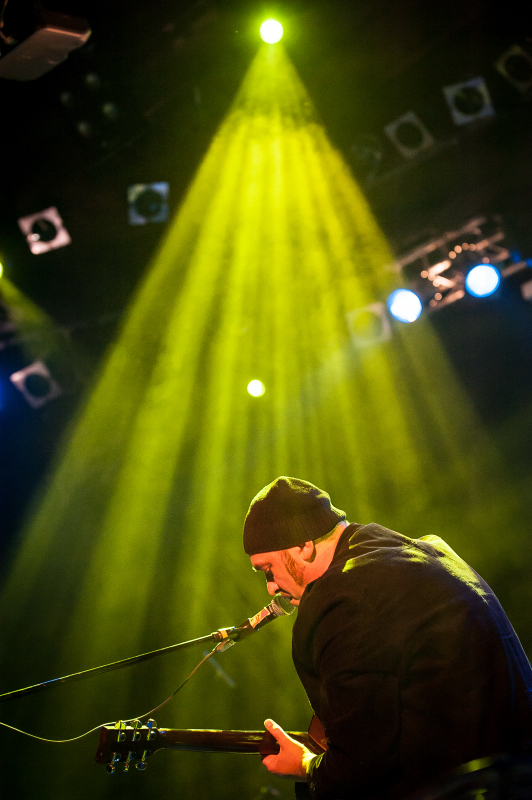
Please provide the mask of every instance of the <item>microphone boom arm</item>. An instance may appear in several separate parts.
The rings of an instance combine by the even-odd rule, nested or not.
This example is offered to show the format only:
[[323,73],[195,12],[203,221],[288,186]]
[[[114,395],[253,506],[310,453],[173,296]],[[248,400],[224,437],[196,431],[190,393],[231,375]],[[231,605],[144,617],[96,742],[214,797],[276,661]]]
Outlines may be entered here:
[[258,614],[236,627],[224,628],[199,638],[179,643],[138,655],[103,665],[27,687],[11,691],[0,695],[0,703],[13,699],[38,692],[55,686],[83,680],[89,677],[119,669],[175,651],[205,644],[212,641],[225,645],[218,648],[219,652],[222,652],[250,634],[259,630],[263,625],[279,616],[290,614],[294,609],[288,610],[286,599],[277,594],[270,604]]

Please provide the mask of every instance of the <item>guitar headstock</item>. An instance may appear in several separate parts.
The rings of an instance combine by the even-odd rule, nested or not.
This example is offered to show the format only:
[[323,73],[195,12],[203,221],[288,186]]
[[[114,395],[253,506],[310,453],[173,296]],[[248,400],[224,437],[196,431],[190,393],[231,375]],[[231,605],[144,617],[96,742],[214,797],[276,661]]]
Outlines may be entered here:
[[124,771],[128,771],[133,764],[141,771],[147,769],[147,760],[155,751],[164,747],[164,739],[161,735],[154,720],[148,720],[147,724],[143,725],[140,720],[135,720],[128,724],[121,721],[112,726],[103,726],[101,730],[99,747],[95,757],[95,761],[106,765],[108,773],[113,774],[116,770],[116,765],[123,764]]

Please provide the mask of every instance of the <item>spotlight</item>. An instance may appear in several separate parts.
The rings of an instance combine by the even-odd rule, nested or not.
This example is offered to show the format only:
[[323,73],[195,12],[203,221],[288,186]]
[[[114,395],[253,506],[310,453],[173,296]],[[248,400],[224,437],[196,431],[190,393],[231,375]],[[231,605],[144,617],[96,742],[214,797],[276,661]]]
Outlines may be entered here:
[[141,225],[149,223],[162,222],[167,221],[169,212],[168,202],[169,190],[169,184],[165,182],[159,182],[148,184],[137,184],[133,185],[128,188],[129,220],[130,225]]
[[499,57],[495,63],[496,69],[517,89],[522,92],[525,92],[532,88],[532,58],[523,48],[518,45],[514,45]]
[[263,383],[259,380],[253,380],[248,383],[247,390],[250,395],[254,397],[262,397],[265,393],[265,387]]
[[347,322],[353,344],[358,348],[362,348],[391,339],[391,329],[384,304],[380,302],[378,302],[351,311],[346,314]]
[[261,37],[264,42],[274,44],[280,41],[283,36],[283,26],[276,20],[271,19],[262,23],[260,30]]
[[414,112],[407,112],[397,119],[385,126],[384,131],[392,141],[402,155],[406,158],[413,158],[423,151],[430,149],[434,143],[433,137]]
[[453,119],[455,125],[465,125],[477,119],[494,116],[495,113],[486,84],[482,77],[477,77],[465,82],[442,88]]
[[45,363],[40,360],[36,360],[33,364],[10,375],[10,379],[16,388],[22,393],[29,405],[36,409],[41,407],[62,394],[61,388],[51,375]]
[[465,287],[470,294],[476,297],[487,297],[494,293],[500,285],[501,277],[497,268],[490,264],[480,264],[472,268],[467,274],[465,281]]
[[399,321],[407,323],[416,321],[422,313],[422,304],[420,298],[413,291],[405,289],[396,289],[388,298],[387,304],[390,314]]
[[71,239],[69,234],[65,227],[56,207],[51,207],[40,212],[24,217],[18,219],[18,225],[24,235],[33,254],[40,254],[55,249],[63,247],[71,243]]

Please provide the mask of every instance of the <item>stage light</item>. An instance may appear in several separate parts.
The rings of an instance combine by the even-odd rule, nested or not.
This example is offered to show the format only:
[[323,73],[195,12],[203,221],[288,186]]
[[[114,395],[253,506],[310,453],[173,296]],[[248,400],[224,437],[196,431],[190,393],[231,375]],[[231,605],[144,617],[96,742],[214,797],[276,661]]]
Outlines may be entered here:
[[10,375],[10,380],[18,390],[22,393],[29,405],[36,409],[41,407],[62,394],[61,388],[51,375],[45,363],[41,360],[37,360],[33,364]]
[[[65,60],[71,52],[87,42],[91,34],[88,23],[85,19],[51,11],[34,9],[32,14],[20,15],[21,20],[25,20],[23,25],[16,23],[15,28],[7,32],[5,28],[2,37],[7,44],[14,42],[18,45],[0,59],[0,77],[11,80],[24,81],[37,79]],[[24,17],[33,18],[30,30],[24,30],[28,24]]]
[[387,304],[390,314],[399,321],[407,323],[416,321],[422,313],[422,304],[420,299],[413,291],[405,289],[396,289],[388,298]]
[[490,264],[481,264],[472,268],[468,273],[465,280],[465,285],[468,292],[475,297],[487,297],[494,293],[500,285],[501,277],[497,268]]
[[407,112],[397,119],[385,126],[384,131],[392,141],[401,154],[406,158],[414,158],[421,152],[430,149],[434,143],[434,139],[428,130],[414,112]]
[[358,348],[364,348],[391,339],[391,329],[389,321],[387,317],[385,305],[381,302],[377,302],[351,311],[346,314],[346,318],[353,345]]
[[63,247],[71,243],[71,238],[65,227],[56,207],[51,207],[44,210],[28,216],[24,217],[18,219],[18,225],[24,235],[33,254],[39,254]]
[[168,220],[169,207],[168,204],[169,188],[169,184],[165,182],[158,182],[147,184],[137,184],[133,185],[128,188],[129,220],[130,225],[143,225],[149,223],[163,222]]
[[262,397],[265,393],[265,387],[263,383],[259,380],[253,380],[248,383],[247,390],[250,395],[254,397]]
[[443,92],[451,113],[455,125],[465,125],[477,119],[491,117],[495,114],[486,83],[482,77],[477,77],[468,81],[442,88]]
[[532,58],[523,48],[518,45],[513,45],[510,49],[504,52],[495,63],[496,69],[517,89],[522,92],[527,92],[532,86]]
[[4,268],[2,263],[0,261],[0,278],[2,278],[3,274],[3,272]]
[[260,30],[261,37],[264,42],[274,44],[280,41],[283,36],[283,26],[276,20],[271,19],[262,23]]

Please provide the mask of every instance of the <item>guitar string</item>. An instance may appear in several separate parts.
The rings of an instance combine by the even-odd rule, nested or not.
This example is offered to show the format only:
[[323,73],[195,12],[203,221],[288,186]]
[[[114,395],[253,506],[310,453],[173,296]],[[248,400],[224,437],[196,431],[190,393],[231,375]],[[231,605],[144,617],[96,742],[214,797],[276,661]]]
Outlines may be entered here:
[[[202,665],[225,645],[228,642],[221,642],[199,662],[185,679],[175,690],[175,691],[162,702],[154,708],[140,716],[132,717],[122,721],[127,723],[136,720],[141,720],[149,716],[157,711],[165,705],[180,691]],[[52,739],[39,736],[17,728],[4,722],[0,721],[0,725],[10,730],[40,741],[55,743],[66,743],[76,741],[106,726],[113,725],[118,721],[114,720],[98,725],[82,734],[71,738],[63,739]]]

